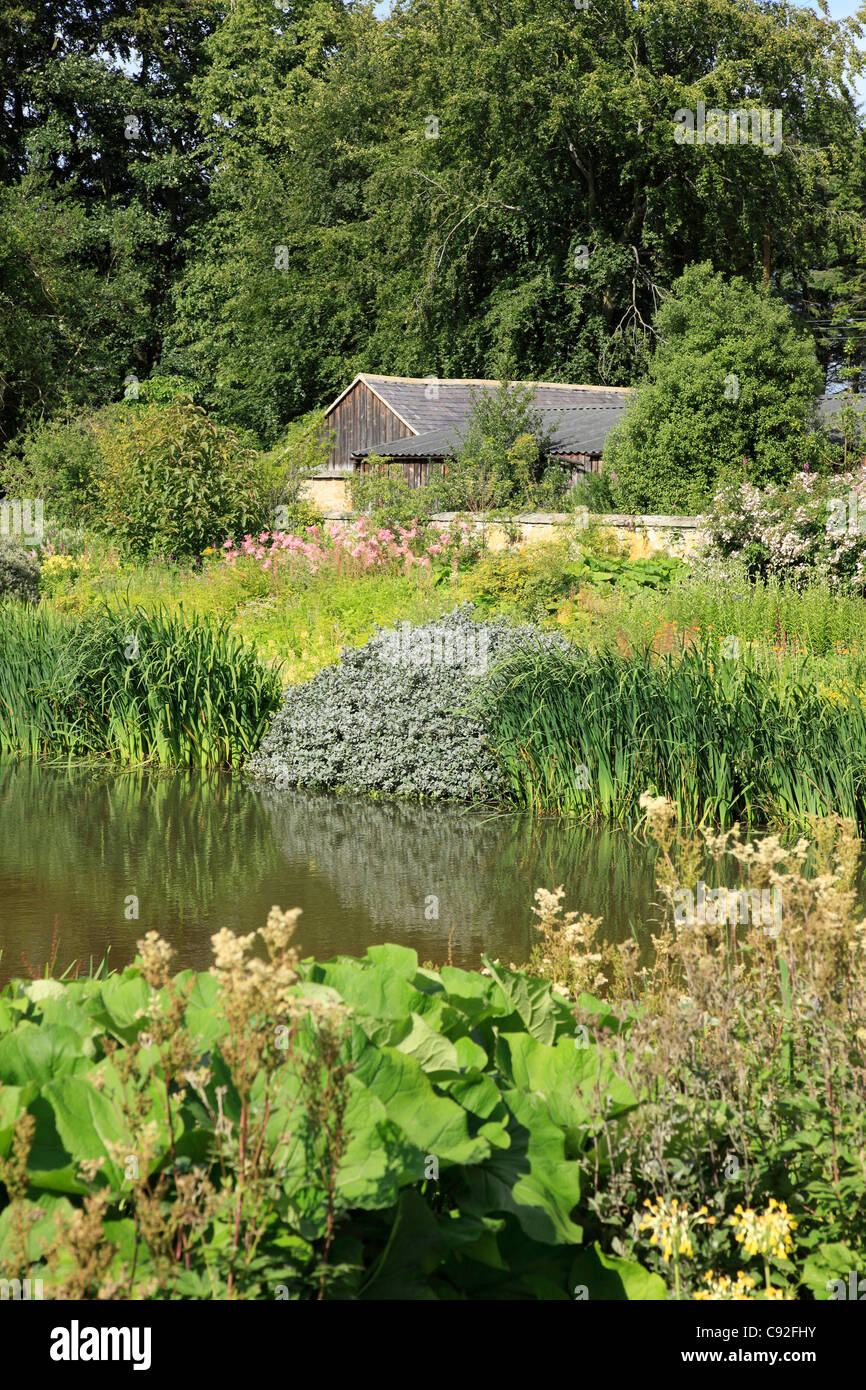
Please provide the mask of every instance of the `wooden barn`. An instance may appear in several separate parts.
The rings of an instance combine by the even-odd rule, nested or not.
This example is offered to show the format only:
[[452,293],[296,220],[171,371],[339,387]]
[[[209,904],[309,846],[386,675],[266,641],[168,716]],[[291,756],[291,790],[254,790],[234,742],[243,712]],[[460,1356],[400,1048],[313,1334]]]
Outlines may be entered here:
[[[408,482],[413,486],[423,485],[432,467],[443,464],[459,449],[476,397],[496,390],[498,381],[469,379],[409,378],[364,373],[358,375],[325,412],[325,427],[334,434],[333,446],[323,478],[345,477],[355,471],[365,471],[370,453],[401,463]],[[515,383],[533,388],[535,405],[543,416],[545,429],[551,431],[550,457],[572,466],[575,471],[598,471],[605,437],[624,411],[629,389],[549,383]]]

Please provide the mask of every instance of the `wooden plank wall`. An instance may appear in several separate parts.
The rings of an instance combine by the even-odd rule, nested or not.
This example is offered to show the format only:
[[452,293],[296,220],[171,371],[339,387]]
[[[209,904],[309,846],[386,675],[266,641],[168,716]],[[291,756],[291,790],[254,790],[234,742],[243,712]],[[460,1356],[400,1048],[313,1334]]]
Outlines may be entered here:
[[[429,480],[431,468],[442,468],[447,474],[447,464],[440,460],[420,459],[397,460],[387,467],[395,469],[402,468],[404,476],[410,488],[423,487]],[[573,468],[574,472],[599,472],[601,460],[597,455],[575,454],[566,456],[555,456],[564,464]],[[370,470],[366,460],[359,460],[355,467],[355,472],[366,473]]]
[[352,471],[352,453],[359,449],[369,447],[395,439],[408,437],[413,434],[388,407],[383,404],[364,382],[358,382],[328,416],[325,423],[327,429],[336,434],[328,460],[328,470]]
[[[447,466],[438,461],[427,459],[407,459],[396,461],[392,464],[387,465],[389,469],[402,469],[403,474],[410,488],[415,488],[425,486],[429,480],[431,467],[442,467],[444,472],[447,472]],[[359,473],[369,473],[368,461],[364,459],[357,462],[355,471]]]

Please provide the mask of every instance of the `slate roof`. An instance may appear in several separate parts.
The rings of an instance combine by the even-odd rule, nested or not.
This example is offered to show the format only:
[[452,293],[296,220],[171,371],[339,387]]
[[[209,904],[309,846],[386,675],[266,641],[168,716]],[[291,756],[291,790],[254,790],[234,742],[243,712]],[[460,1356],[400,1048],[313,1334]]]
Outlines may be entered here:
[[[436,380],[437,398],[428,400],[425,393],[432,383],[421,379],[391,378],[364,374],[356,380],[363,380],[415,434],[408,437],[382,442],[353,453],[353,458],[363,458],[372,453],[394,458],[449,457],[459,448],[475,401],[480,395],[493,393],[499,382]],[[551,431],[551,452],[600,454],[607,432],[622,416],[628,398],[625,390],[550,383],[521,383],[515,385],[533,387],[535,405],[542,413],[545,429]]]
[[[480,379],[405,378],[363,373],[359,375],[325,412],[327,416],[359,380],[363,381],[416,435],[462,424],[471,412],[474,400],[480,395],[492,393],[501,383],[492,380]],[[583,406],[623,406],[629,392],[610,388],[551,383],[517,382],[516,386],[533,388],[535,405],[544,411],[552,411]],[[433,384],[438,388],[435,398],[428,399],[428,394]]]
[[[551,432],[549,453],[554,454],[601,454],[606,435],[624,414],[625,405],[567,407],[559,411],[543,411],[544,429]],[[363,458],[372,453],[385,457],[404,458],[442,458],[452,456],[461,445],[466,426],[465,420],[458,425],[452,425],[376,445],[353,452],[353,458]]]
[[[358,381],[362,381],[414,432],[411,436],[379,443],[352,453],[352,458],[363,459],[370,453],[396,458],[447,458],[459,448],[475,400],[479,394],[491,393],[499,385],[498,381],[409,378],[361,373],[327,410],[328,414]],[[622,418],[630,393],[628,389],[549,383],[519,382],[514,385],[533,387],[535,404],[542,412],[545,428],[552,431],[550,453],[601,455],[606,434]],[[831,440],[842,437],[832,424],[844,404],[846,392],[822,395],[816,402],[816,417],[828,427]],[[855,409],[866,411],[866,394],[854,397]],[[438,390],[434,400],[424,394],[435,381]]]

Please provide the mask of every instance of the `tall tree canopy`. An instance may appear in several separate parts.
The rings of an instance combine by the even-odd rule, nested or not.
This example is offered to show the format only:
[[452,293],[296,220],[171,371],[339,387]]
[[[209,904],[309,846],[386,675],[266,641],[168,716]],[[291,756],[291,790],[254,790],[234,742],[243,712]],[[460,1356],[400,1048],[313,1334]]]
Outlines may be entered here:
[[[814,332],[821,360],[843,374],[859,366],[863,304],[864,144],[850,83],[861,70],[857,25],[776,0],[575,0],[398,0],[387,17],[351,0],[165,0],[139,7],[126,0],[99,0],[90,6],[23,0],[0,20],[0,54],[10,78],[0,131],[1,306],[11,308],[0,349],[0,423],[8,435],[36,412],[119,394],[125,374],[160,367],[198,381],[200,399],[220,417],[273,442],[291,419],[335,392],[357,370],[483,377],[508,356],[519,376],[626,384],[641,379],[654,347],[653,314],[687,265],[707,261],[720,273],[756,284],[765,276]],[[782,111],[782,146],[775,155],[754,144],[683,145],[675,140],[675,112],[709,108]]]
[[790,312],[774,293],[757,291],[738,277],[728,280],[706,263],[691,266],[674,284],[655,320],[659,341],[648,372],[620,423],[605,440],[604,459],[614,479],[614,498],[626,511],[700,513],[718,486],[736,471],[757,485],[786,481],[795,468],[818,460],[817,439],[808,433],[822,379],[812,339],[794,325]]
[[0,437],[7,437],[28,420],[70,402],[73,406],[117,397],[127,375],[145,376],[158,355],[170,305],[170,286],[180,271],[180,242],[207,205],[207,181],[195,153],[199,140],[196,111],[190,99],[190,81],[202,61],[204,41],[219,19],[220,7],[203,0],[159,0],[142,7],[125,0],[93,0],[89,3],[24,0],[0,14],[0,59],[5,79],[0,124]]

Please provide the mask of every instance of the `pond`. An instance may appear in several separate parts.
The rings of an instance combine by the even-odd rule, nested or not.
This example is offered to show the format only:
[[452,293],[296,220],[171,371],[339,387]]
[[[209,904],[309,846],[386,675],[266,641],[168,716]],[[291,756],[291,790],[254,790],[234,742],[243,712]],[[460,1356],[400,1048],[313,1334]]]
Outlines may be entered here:
[[535,887],[565,885],[567,905],[604,917],[608,935],[620,940],[656,917],[652,850],[627,833],[467,811],[455,807],[366,800],[306,792],[263,793],[230,774],[201,775],[50,766],[24,762],[0,766],[0,978],[27,973],[22,955],[36,972],[49,958],[56,929],[58,971],[78,958],[100,960],[110,944],[110,963],[120,967],[134,957],[136,940],[149,930],[161,932],[176,948],[178,967],[204,968],[210,964],[210,935],[221,927],[247,933],[263,925],[272,904],[304,909],[296,938],[304,953],[322,958],[341,952],[361,955],[370,944],[394,941],[415,947],[422,961],[446,962],[451,931],[453,964],[478,967],[482,951],[519,964],[527,960],[533,939],[531,906]]
[[412,803],[345,798],[314,792],[263,792],[228,774],[202,775],[8,763],[0,767],[0,980],[27,973],[24,956],[35,974],[50,958],[55,931],[58,939],[56,974],[78,958],[100,960],[110,945],[110,963],[120,968],[134,957],[136,939],[155,929],[175,946],[177,968],[210,966],[210,936],[222,926],[245,934],[263,925],[272,904],[303,909],[296,939],[304,955],[363,954],[367,946],[392,940],[415,948],[421,961],[447,962],[449,940],[454,965],[477,968],[482,952],[519,965],[527,961],[534,937],[531,910],[535,888],[565,885],[565,905],[603,918],[605,936],[616,941],[634,935],[642,945],[662,914],[654,879],[655,850],[630,831]]

